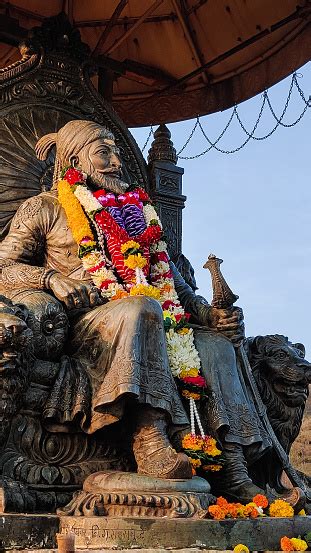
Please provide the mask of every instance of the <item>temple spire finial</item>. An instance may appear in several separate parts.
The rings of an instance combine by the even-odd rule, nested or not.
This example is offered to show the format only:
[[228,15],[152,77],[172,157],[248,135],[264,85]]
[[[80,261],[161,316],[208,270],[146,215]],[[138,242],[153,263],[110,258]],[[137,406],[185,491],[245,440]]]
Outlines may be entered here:
[[165,124],[161,124],[157,129],[154,134],[154,140],[149,151],[148,156],[148,163],[152,163],[155,161],[164,161],[172,163],[176,165],[178,157],[172,141],[171,140],[171,134],[168,128]]

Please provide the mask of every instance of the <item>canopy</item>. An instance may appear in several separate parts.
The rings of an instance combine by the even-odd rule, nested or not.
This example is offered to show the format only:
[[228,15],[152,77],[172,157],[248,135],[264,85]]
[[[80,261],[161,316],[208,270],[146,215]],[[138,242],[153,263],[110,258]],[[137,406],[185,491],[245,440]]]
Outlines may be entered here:
[[16,61],[19,56],[16,44],[27,35],[27,30],[39,24],[46,18],[64,11],[73,25],[80,31],[82,39],[90,48],[91,54],[98,67],[98,78],[94,81],[100,92],[110,99],[121,117],[128,126],[140,126],[178,121],[224,109],[249,98],[274,84],[311,59],[311,0],[153,0],[14,0],[13,2],[1,1],[2,13],[0,17],[0,63],[2,67]]

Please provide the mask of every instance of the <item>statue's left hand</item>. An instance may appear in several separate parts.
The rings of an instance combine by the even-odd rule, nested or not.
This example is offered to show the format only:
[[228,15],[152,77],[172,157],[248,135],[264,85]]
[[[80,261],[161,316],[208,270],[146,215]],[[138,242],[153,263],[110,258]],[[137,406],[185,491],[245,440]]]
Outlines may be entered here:
[[208,315],[209,321],[209,327],[218,331],[222,333],[234,343],[238,342],[244,339],[245,335],[244,317],[242,309],[238,307],[233,307],[229,309],[219,309],[210,307]]

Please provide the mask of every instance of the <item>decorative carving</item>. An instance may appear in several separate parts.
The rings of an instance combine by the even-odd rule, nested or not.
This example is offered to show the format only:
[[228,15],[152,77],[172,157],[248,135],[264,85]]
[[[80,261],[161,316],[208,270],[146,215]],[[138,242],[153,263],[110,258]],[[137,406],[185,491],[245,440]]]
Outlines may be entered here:
[[42,199],[39,197],[35,197],[33,201],[29,203],[29,200],[25,201],[21,207],[16,214],[12,222],[13,228],[19,228],[21,224],[24,224],[27,220],[32,218],[42,207]]
[[168,207],[164,204],[160,204],[159,209],[159,213],[165,230],[164,232],[166,241],[168,246],[168,250],[172,258],[176,257],[181,251],[181,215],[176,208],[172,207]]
[[165,124],[161,124],[155,132],[154,135],[154,140],[149,151],[148,158],[149,165],[155,161],[163,161],[170,162],[176,165],[177,161],[177,154],[172,141],[170,140],[171,134],[169,130]]
[[70,503],[64,508],[57,511],[64,516],[94,516],[145,517],[192,518],[205,518],[208,506],[213,498],[209,493],[210,487],[206,481],[200,478],[195,478],[191,480],[163,480],[145,477],[140,475],[115,472],[105,472],[92,475],[85,480],[82,492],[77,492]]

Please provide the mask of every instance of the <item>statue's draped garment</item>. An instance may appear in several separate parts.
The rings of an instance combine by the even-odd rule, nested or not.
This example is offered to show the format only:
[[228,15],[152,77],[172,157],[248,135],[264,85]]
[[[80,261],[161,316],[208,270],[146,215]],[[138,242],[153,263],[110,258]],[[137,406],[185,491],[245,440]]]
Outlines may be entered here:
[[[158,301],[145,297],[131,297],[113,301],[89,310],[70,311],[70,335],[66,352],[69,358],[80,360],[67,371],[62,370],[56,380],[43,414],[48,420],[60,425],[69,424],[75,419],[85,431],[91,433],[122,418],[128,398],[163,410],[168,414],[172,424],[184,427],[188,424],[188,418],[170,370],[166,348],[162,311]],[[78,256],[78,249],[68,226],[65,213],[57,198],[57,191],[53,190],[29,199],[18,210],[12,222],[9,234],[0,245],[0,292],[14,300],[17,291],[31,289],[44,290],[47,271],[54,270],[73,279],[90,281],[90,275],[86,273]],[[230,341],[218,333],[210,331],[206,326],[208,306],[185,282],[173,264],[171,264],[176,289],[183,308],[190,313],[194,329],[195,343],[201,359],[203,373],[207,381],[209,396],[204,409],[204,416],[209,433],[225,436],[227,441],[247,445],[254,444],[257,457],[271,445],[269,438],[263,429],[249,390],[246,385]],[[88,394],[81,382],[87,381]]]

